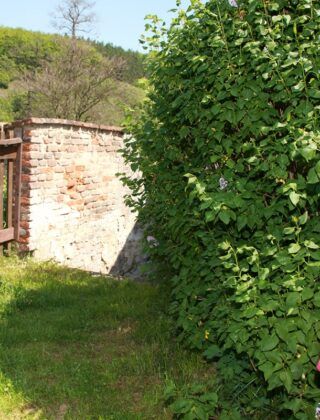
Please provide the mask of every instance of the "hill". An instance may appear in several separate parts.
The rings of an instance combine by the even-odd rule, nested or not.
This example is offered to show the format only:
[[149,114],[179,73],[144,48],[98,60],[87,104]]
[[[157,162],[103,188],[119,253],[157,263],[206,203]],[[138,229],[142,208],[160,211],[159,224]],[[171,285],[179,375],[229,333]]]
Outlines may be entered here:
[[[55,54],[59,53],[59,40],[65,38],[61,36],[5,27],[0,27],[0,121],[8,121],[26,116],[25,99],[28,91],[18,82],[23,73],[37,69],[44,60],[49,60]],[[144,58],[143,54],[112,45],[90,40],[81,40],[96,50],[97,54],[107,58],[118,58],[125,62],[125,66],[120,79],[115,82],[113,90],[106,101],[99,105],[99,111],[96,118],[96,122],[107,124],[121,124],[124,116],[123,105],[134,106],[145,96],[143,90],[138,87],[138,80],[144,76],[143,62]]]

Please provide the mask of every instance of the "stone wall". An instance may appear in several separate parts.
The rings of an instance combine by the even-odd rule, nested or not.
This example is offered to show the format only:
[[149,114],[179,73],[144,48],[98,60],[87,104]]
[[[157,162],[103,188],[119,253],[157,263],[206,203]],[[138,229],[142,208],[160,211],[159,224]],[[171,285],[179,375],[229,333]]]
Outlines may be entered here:
[[131,170],[126,166],[118,150],[122,147],[124,134],[120,128],[101,126],[71,121],[33,118],[28,120],[18,121],[9,126],[14,127],[16,135],[22,135],[23,145],[21,215],[21,250],[33,253],[36,258],[43,260],[51,259],[66,265],[94,272],[109,273],[124,275],[134,271],[141,259],[140,243],[141,231],[136,225],[135,218],[123,201],[127,191],[115,174]]

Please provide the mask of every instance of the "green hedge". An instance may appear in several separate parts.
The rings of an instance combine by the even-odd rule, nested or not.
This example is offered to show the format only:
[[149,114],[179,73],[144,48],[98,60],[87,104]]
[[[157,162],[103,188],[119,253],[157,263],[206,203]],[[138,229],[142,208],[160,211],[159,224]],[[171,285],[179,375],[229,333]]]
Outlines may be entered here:
[[260,392],[252,407],[273,405],[284,416],[298,418],[313,418],[315,403],[320,400],[320,393],[315,375],[315,365],[320,352],[320,223],[319,214],[320,194],[319,55],[320,5],[312,0],[257,0],[239,1],[237,8],[224,1],[210,0],[204,4],[194,0],[188,12],[180,12],[167,31],[155,17],[150,24],[150,34],[146,36],[146,43],[152,50],[149,65],[151,89],[138,124],[129,126],[136,140],[128,139],[125,154],[133,169],[141,171],[143,177],[139,181],[125,180],[133,191],[128,203],[139,212],[140,218],[160,244],[150,250],[154,257],[166,262],[172,273],[173,295],[172,311],[175,316],[180,337],[189,347],[203,351],[207,358],[220,360],[221,371],[228,369],[229,380],[251,380]]

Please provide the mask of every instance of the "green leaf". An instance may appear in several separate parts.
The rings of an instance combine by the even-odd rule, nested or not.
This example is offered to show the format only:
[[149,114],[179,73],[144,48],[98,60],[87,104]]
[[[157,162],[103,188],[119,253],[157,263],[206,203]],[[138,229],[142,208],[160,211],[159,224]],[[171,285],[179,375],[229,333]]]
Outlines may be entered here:
[[208,211],[206,212],[205,213],[205,220],[207,223],[213,221],[215,219],[216,215],[217,214],[213,211]]
[[204,352],[204,356],[208,359],[212,359],[220,357],[222,352],[221,353],[221,349],[216,345],[212,345]]
[[278,337],[274,334],[270,335],[265,335],[259,344],[260,349],[265,352],[268,351],[272,350],[276,347],[279,342],[279,341]]
[[313,304],[318,308],[320,308],[320,292],[318,292],[314,295],[313,300]]
[[308,92],[309,96],[312,98],[316,99],[320,99],[320,90],[316,89],[309,89]]
[[292,375],[290,371],[288,370],[284,370],[286,371],[281,372],[279,376],[288,393],[290,393],[290,392],[292,388]]
[[280,339],[284,341],[285,343],[288,340],[289,336],[288,330],[284,324],[280,324],[276,325],[276,332]]
[[293,227],[289,227],[285,228],[283,232],[284,232],[285,235],[287,235],[291,234],[295,232],[295,228]]
[[293,205],[296,206],[298,203],[300,199],[300,195],[293,191],[289,194],[289,197]]
[[286,306],[289,308],[292,307],[296,307],[297,305],[300,301],[300,294],[297,292],[291,292],[287,294],[286,302]]
[[316,145],[313,146],[315,147],[307,147],[300,149],[299,150],[300,154],[303,156],[306,161],[309,161],[315,158],[317,150]]
[[191,400],[186,400],[182,399],[178,400],[169,406],[174,413],[179,414],[184,414],[191,410],[193,403]]
[[[200,406],[194,406],[192,410],[193,414],[195,415],[194,419],[197,420],[208,420],[208,416],[205,410]],[[188,418],[186,417],[185,417],[186,419]]]
[[223,250],[227,250],[230,249],[231,245],[229,241],[223,241],[223,242],[219,244],[219,248]]
[[317,261],[320,261],[320,251],[310,251],[310,254],[312,258],[313,259]]
[[267,362],[260,366],[259,367],[259,371],[260,369],[263,373],[266,381],[270,380],[269,379],[274,373],[277,369],[277,366],[269,361],[267,361]]
[[253,318],[253,317],[258,315],[259,316],[264,315],[264,312],[260,309],[256,307],[249,307],[244,310],[242,316],[240,317],[249,318]]
[[283,359],[281,353],[280,353],[278,348],[276,347],[275,349],[269,352],[265,352],[264,354],[267,359],[267,360],[271,361],[274,365],[276,364],[281,367],[283,362]]
[[230,213],[227,211],[221,210],[219,213],[219,217],[221,221],[225,224],[229,224],[230,220]]
[[286,401],[283,405],[282,404],[283,408],[287,409],[291,411],[295,414],[302,409],[303,405],[303,399],[299,398],[295,398],[288,401]]
[[270,269],[268,268],[261,268],[259,272],[259,278],[262,280],[266,280],[270,272]]
[[313,298],[314,292],[311,288],[307,287],[305,288],[304,288],[301,294],[302,301],[305,301],[310,299]]
[[269,379],[268,384],[268,388],[266,388],[270,391],[281,386],[282,384],[282,382],[279,375],[278,374],[276,375],[272,375]]
[[238,215],[237,222],[237,226],[239,231],[241,231],[247,224],[247,216],[245,215],[240,215],[239,217]]
[[294,254],[298,252],[301,248],[301,246],[297,243],[293,243],[289,246],[288,251],[290,254]]
[[308,183],[310,184],[314,184],[319,182],[319,180],[316,170],[313,168],[311,168],[308,173],[307,180]]
[[307,248],[314,249],[319,249],[319,247],[316,243],[311,240],[306,240],[305,242],[304,240],[304,244]]
[[308,219],[308,212],[306,211],[303,215],[299,217],[299,224],[302,225],[306,223]]

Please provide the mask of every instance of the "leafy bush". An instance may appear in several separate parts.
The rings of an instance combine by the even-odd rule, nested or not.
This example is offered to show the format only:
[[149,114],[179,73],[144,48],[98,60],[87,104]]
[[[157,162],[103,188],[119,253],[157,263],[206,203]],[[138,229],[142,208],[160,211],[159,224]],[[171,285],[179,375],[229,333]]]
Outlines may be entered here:
[[165,391],[165,400],[176,418],[184,418],[190,420],[207,420],[210,416],[215,414],[215,408],[217,407],[218,399],[217,393],[212,391],[202,384],[198,384],[186,385],[183,390],[179,390],[173,381],[169,381]]
[[278,397],[279,411],[284,415],[310,419],[314,414],[314,405],[320,395],[315,374],[315,364],[320,352],[320,227],[319,223],[320,173],[319,152],[320,136],[319,43],[320,13],[319,4],[310,0],[253,0],[233,2],[210,0],[204,4],[195,0],[187,12],[180,11],[168,30],[153,16],[146,42],[151,48],[149,67],[151,89],[139,124],[127,128],[134,134],[128,141],[124,154],[133,169],[142,172],[139,180],[125,179],[133,191],[127,202],[139,212],[140,218],[160,244],[150,249],[154,257],[166,262],[172,271],[173,298],[172,309],[181,338],[189,347],[201,350],[209,360],[237,357],[257,379],[256,386],[265,390],[266,404],[271,404]]

